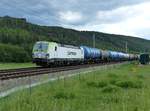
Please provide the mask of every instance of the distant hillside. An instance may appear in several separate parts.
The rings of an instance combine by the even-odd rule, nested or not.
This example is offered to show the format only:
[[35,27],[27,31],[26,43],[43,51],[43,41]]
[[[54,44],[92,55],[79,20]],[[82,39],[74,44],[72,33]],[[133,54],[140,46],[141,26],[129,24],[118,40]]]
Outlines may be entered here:
[[[134,37],[120,35],[108,34],[99,32],[85,31],[80,31],[58,27],[53,27],[41,26],[29,23],[23,18],[14,18],[6,16],[4,17],[0,17],[0,50],[1,54],[0,58],[0,62],[21,62],[30,61],[31,59],[32,46],[36,41],[40,40],[55,41],[60,43],[78,45],[85,45],[92,46],[92,37],[94,33],[96,37],[96,47],[102,49],[112,50],[125,51],[125,43],[128,42],[128,51],[134,53],[145,52],[150,52],[150,41],[148,40],[138,38]],[[17,52],[18,58],[15,58],[16,53],[13,53],[15,48],[17,48]],[[7,49],[7,50],[4,49],[8,48]]]

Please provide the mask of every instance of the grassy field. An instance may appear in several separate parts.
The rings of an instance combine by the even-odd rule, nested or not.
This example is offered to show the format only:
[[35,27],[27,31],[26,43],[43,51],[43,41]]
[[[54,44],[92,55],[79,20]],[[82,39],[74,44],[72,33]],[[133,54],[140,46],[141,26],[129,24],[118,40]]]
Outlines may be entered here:
[[150,65],[145,66],[141,66],[134,64],[129,65],[124,65],[114,69],[97,71],[83,75],[80,75],[69,78],[66,78],[62,80],[58,80],[32,88],[32,90],[27,89],[13,94],[0,100],[0,111],[148,111],[150,108]]
[[0,63],[0,70],[5,69],[12,69],[21,68],[34,67],[35,65],[36,64],[28,63]]

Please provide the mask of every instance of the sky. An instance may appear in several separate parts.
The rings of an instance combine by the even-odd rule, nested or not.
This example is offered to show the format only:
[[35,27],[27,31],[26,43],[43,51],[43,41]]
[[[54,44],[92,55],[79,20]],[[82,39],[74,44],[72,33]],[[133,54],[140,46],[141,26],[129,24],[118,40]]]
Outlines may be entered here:
[[150,40],[150,0],[0,0],[0,16],[4,16],[8,15],[9,16],[21,18],[26,18],[28,22],[30,22],[36,24],[50,26],[61,26],[66,28],[70,28],[78,30],[82,30],[95,31],[110,33],[114,34],[118,34],[134,36],[143,38],[148,39]]

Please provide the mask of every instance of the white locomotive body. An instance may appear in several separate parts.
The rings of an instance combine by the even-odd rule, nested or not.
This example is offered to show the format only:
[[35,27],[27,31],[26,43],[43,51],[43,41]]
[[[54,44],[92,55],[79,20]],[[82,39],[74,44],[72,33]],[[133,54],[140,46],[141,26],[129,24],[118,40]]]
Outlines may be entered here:
[[47,64],[51,65],[52,64],[67,64],[71,63],[80,62],[84,60],[84,53],[82,49],[79,48],[81,47],[77,47],[70,45],[65,45],[56,43],[54,42],[50,42],[41,41],[37,42],[34,46],[33,51],[33,62],[37,64],[38,65],[42,65]]

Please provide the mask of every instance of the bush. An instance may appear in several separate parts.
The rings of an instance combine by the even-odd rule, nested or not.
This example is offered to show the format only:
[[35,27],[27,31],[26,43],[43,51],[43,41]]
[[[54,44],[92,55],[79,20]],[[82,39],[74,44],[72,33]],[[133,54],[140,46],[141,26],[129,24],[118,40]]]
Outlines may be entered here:
[[123,88],[142,88],[143,84],[142,81],[134,80],[123,80],[125,81],[120,81],[116,82],[116,84],[114,85],[116,85]]
[[67,93],[63,92],[59,92],[55,94],[54,97],[54,98],[59,99],[74,99],[75,98],[75,94],[73,93]]
[[93,82],[87,82],[87,86],[92,87],[101,88],[107,86],[108,82],[107,84],[107,81],[101,81],[97,82],[91,81]]
[[113,78],[118,78],[118,75],[114,73],[110,73],[109,72],[108,77]]
[[111,79],[110,78],[109,83],[115,85],[118,80],[119,79],[117,79],[113,78],[115,79]]
[[30,61],[30,57],[26,51],[22,48],[17,46],[6,44],[8,45],[0,44],[0,62],[25,62]]
[[136,75],[137,78],[141,79],[145,79],[144,75]]
[[112,85],[108,85],[102,89],[102,92],[107,93],[115,92],[120,90],[120,88],[116,86]]

